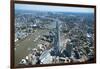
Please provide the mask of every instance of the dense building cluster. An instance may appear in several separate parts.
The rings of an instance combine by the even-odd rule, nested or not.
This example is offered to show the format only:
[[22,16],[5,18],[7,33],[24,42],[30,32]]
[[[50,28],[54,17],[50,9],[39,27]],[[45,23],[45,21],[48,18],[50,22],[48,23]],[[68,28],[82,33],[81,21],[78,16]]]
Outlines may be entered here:
[[[18,56],[23,56],[19,58],[15,58],[15,62],[17,66],[19,64],[26,65],[43,64],[47,64],[64,63],[73,63],[84,62],[88,62],[93,61],[94,57],[94,48],[93,44],[94,38],[93,21],[94,23],[93,17],[94,17],[92,13],[79,13],[55,12],[49,12],[31,11],[27,11],[17,10],[15,14],[15,56],[20,57]],[[23,48],[25,49],[22,49]],[[25,53],[22,53],[23,52]]]

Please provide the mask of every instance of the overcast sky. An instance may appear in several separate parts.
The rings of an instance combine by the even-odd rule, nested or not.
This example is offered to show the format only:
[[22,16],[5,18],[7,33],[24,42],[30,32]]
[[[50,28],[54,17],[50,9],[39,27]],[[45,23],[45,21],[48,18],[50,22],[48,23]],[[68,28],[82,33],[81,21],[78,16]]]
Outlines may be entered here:
[[90,8],[76,7],[66,7],[60,6],[56,6],[42,5],[36,5],[22,4],[15,4],[15,10],[19,9],[26,10],[30,10],[43,11],[50,11],[63,12],[78,12],[82,13],[80,12],[87,13],[93,13],[94,12],[94,8]]

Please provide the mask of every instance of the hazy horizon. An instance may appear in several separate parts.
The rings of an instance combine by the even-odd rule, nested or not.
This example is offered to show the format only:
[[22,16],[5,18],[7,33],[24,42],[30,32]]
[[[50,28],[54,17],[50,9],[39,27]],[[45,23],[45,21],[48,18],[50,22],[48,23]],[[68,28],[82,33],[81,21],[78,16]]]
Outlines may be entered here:
[[73,7],[61,6],[57,6],[43,5],[36,5],[22,4],[15,4],[15,10],[24,10],[37,11],[43,11],[56,12],[66,12],[79,13],[94,13],[94,8],[89,8],[77,7]]

